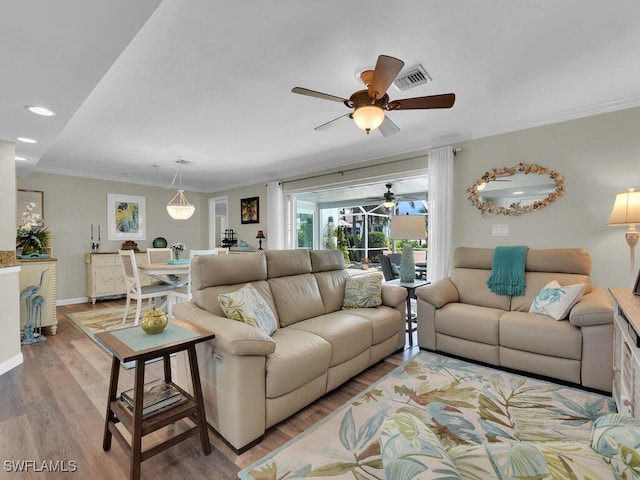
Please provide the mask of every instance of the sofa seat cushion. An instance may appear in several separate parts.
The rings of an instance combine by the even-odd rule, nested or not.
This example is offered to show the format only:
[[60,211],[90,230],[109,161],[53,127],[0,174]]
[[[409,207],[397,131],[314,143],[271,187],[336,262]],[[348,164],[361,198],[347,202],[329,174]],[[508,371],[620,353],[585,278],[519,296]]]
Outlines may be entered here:
[[327,341],[331,346],[332,350],[330,366],[338,365],[357,356],[371,347],[373,338],[371,322],[361,316],[353,314],[347,311],[338,311],[305,320],[291,325],[286,329],[295,329],[315,334]]
[[441,334],[472,341],[492,345],[499,345],[499,319],[505,312],[504,310],[460,303],[451,303],[436,311],[435,323],[437,332]]
[[371,322],[372,332],[372,345],[377,345],[387,340],[395,335],[400,330],[400,325],[403,321],[402,315],[398,310],[382,305],[375,308],[368,308],[350,309],[348,313],[364,317]]
[[331,360],[332,348],[330,343],[317,335],[306,331],[289,328],[284,328],[276,331],[272,337],[276,344],[275,351],[267,356],[266,363],[266,398],[275,398],[290,392],[310,382],[327,371]]
[[499,333],[501,346],[517,350],[525,351],[549,356],[577,360],[582,360],[582,335],[580,329],[574,326],[567,321],[557,321],[548,316],[539,314],[520,312],[507,312],[500,318],[500,329]]

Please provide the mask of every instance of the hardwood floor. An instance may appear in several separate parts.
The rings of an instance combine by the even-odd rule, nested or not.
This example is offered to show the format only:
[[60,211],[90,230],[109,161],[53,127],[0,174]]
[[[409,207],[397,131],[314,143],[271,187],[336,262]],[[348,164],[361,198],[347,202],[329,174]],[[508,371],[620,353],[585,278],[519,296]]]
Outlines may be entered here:
[[[120,300],[57,307],[59,324],[57,336],[48,336],[45,342],[21,347],[25,363],[0,376],[0,458],[2,462],[0,478],[39,479],[85,478],[119,480],[129,478],[129,458],[116,441],[108,452],[101,450],[111,359],[110,355],[66,318],[65,314],[123,304]],[[202,452],[198,437],[193,437],[142,463],[142,478],[185,479],[237,479],[237,472],[280,446],[330,413],[418,351],[414,345],[373,366],[288,419],[268,430],[262,442],[241,455],[236,455],[213,430],[208,430],[213,449],[207,457]],[[133,371],[122,368],[120,376],[120,390],[133,387]],[[162,362],[147,366],[147,380],[162,377]],[[164,432],[157,432],[148,440],[152,444],[163,438]],[[180,429],[179,424],[167,429]]]

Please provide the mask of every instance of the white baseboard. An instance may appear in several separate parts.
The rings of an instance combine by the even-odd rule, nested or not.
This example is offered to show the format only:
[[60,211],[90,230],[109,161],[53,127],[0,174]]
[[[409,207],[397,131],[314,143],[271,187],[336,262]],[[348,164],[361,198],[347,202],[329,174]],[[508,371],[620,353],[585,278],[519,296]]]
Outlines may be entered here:
[[19,352],[19,354],[1,363],[0,364],[0,376],[7,372],[23,363],[23,354]]
[[89,299],[88,297],[82,297],[78,298],[66,299],[57,300],[56,304],[57,306],[66,305],[77,304],[82,303],[86,303],[90,300]]

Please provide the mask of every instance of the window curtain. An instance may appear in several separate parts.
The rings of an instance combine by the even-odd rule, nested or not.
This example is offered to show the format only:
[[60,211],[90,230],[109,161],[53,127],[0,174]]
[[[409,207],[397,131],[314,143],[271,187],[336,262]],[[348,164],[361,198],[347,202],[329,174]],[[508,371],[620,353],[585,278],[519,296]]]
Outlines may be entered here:
[[285,236],[285,205],[282,184],[278,181],[267,182],[267,230],[266,235],[268,248],[272,250],[286,249]]
[[429,150],[428,157],[428,238],[427,280],[432,283],[449,276],[451,267],[452,235],[453,205],[453,160],[454,156],[452,145]]

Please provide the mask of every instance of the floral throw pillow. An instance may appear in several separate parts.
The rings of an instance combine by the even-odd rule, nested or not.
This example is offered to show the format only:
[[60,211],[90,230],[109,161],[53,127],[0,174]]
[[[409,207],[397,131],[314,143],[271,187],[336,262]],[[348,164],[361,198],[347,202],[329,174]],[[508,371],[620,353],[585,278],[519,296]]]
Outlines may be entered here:
[[375,274],[366,274],[347,278],[345,284],[345,292],[343,304],[343,308],[369,308],[378,306],[382,304],[381,292],[382,282],[382,276]]
[[532,304],[529,311],[531,313],[537,313],[549,316],[557,320],[562,320],[567,318],[570,310],[578,301],[583,295],[585,288],[585,284],[578,284],[565,286],[561,286],[558,282],[554,280],[543,287],[537,295]]
[[236,291],[231,293],[218,295],[218,299],[223,310],[227,318],[243,322],[248,324],[263,331],[268,335],[272,335],[277,330],[277,323],[274,314],[265,300],[251,284],[248,284]]

